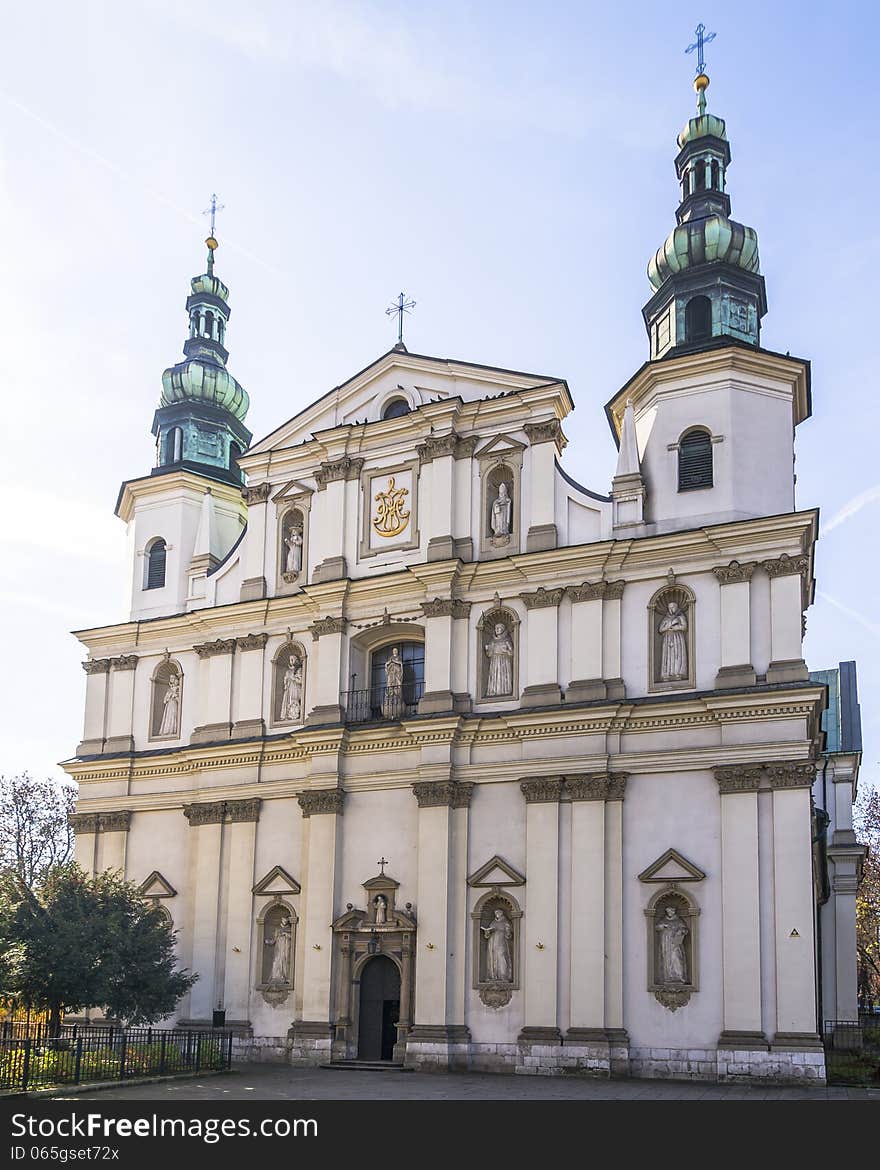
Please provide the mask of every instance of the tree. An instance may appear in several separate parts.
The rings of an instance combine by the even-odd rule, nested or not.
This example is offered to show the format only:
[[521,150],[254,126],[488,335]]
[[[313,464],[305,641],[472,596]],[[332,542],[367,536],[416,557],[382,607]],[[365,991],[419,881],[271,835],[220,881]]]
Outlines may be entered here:
[[174,932],[160,909],[142,897],[134,883],[124,881],[118,873],[106,871],[91,877],[74,863],[54,867],[34,891],[11,872],[0,875],[0,946],[7,955],[4,991],[28,1006],[49,1011],[51,1034],[59,1032],[62,1012],[98,1008],[129,1024],[151,1023],[169,1014],[198,976],[175,969]]
[[73,837],[68,818],[74,807],[76,791],[74,784],[46,779],[35,779],[26,772],[15,776],[0,776],[0,868],[13,871],[30,889],[40,881],[53,865],[66,863],[72,855]]
[[873,788],[860,798],[855,807],[855,826],[859,840],[868,847],[856,900],[856,923],[858,958],[858,995],[860,1006],[871,1007],[880,1002],[880,790]]

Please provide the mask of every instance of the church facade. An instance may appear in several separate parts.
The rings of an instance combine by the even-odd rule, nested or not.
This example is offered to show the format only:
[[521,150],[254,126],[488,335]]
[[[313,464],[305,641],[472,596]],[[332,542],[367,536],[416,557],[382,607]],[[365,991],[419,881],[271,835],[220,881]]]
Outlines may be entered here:
[[192,279],[184,361],[166,371],[155,424],[157,467],[122,486],[116,511],[129,528],[130,620],[77,633],[87,652],[84,738],[66,769],[78,782],[77,857],[87,869],[119,868],[161,906],[176,928],[180,961],[200,976],[173,1019],[196,1028],[223,1018],[253,1055],[293,1061],[394,1060],[411,1068],[823,1080],[824,1058],[818,1031],[812,792],[828,686],[810,675],[802,655],[803,615],[812,598],[817,512],[794,504],[794,429],[811,414],[809,363],[760,347],[766,301],[754,230],[732,221],[725,177],[731,156],[724,121],[706,111],[704,78],[698,78],[699,110],[679,136],[677,225],[648,267],[653,293],[644,311],[651,357],[605,407],[620,459],[608,495],[581,487],[561,465],[571,395],[564,379],[412,354],[401,343],[255,444],[244,425],[249,397],[227,370],[228,289],[215,274],[212,236],[206,273]]

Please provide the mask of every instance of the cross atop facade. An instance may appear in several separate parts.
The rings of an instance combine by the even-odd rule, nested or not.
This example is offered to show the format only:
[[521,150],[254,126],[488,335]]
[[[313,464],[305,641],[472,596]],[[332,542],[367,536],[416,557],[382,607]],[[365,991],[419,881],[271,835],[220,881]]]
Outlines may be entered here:
[[225,205],[218,203],[218,196],[214,192],[211,197],[211,202],[209,207],[203,211],[202,215],[210,216],[210,236],[214,239],[215,231],[215,224],[216,214],[224,209]]
[[698,61],[696,71],[697,75],[705,73],[704,49],[704,45],[712,41],[716,36],[716,32],[707,32],[703,23],[699,23],[695,31],[696,41],[689,46],[685,51],[687,55],[696,50],[698,54]]
[[384,876],[384,867],[389,863],[383,856],[377,863],[380,867],[380,876]]
[[414,300],[406,298],[405,294],[402,291],[395,302],[385,310],[388,316],[396,314],[398,317],[398,344],[403,344],[403,324],[404,314],[411,313],[416,304]]

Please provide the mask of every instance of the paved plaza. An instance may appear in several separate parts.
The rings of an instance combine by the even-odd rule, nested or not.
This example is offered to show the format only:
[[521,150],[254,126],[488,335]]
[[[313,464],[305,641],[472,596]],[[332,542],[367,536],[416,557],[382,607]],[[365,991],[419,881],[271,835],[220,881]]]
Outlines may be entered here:
[[662,1080],[610,1080],[575,1077],[508,1076],[488,1074],[423,1074],[398,1071],[343,1071],[260,1064],[237,1065],[231,1073],[203,1078],[174,1080],[77,1094],[75,1100],[196,1100],[200,1101],[249,1100],[319,1101],[324,1100],[690,1100],[880,1100],[880,1088],[843,1087],[809,1088],[730,1085]]

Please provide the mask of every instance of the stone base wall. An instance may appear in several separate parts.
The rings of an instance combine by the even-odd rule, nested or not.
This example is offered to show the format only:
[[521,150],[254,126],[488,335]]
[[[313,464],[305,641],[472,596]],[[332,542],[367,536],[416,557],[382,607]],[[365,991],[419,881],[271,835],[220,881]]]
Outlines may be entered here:
[[404,1064],[407,1069],[422,1072],[435,1072],[470,1071],[472,1067],[470,1056],[471,1046],[468,1042],[452,1043],[421,1041],[407,1041]]
[[746,1051],[718,1047],[717,1056],[717,1079],[721,1082],[733,1082],[740,1081],[824,1085],[826,1076],[824,1050],[782,1050],[771,1047],[770,1050]]
[[285,1036],[233,1036],[232,1057],[233,1063],[255,1062],[260,1063],[287,1063],[290,1059],[290,1050],[291,1044],[289,1038]]

